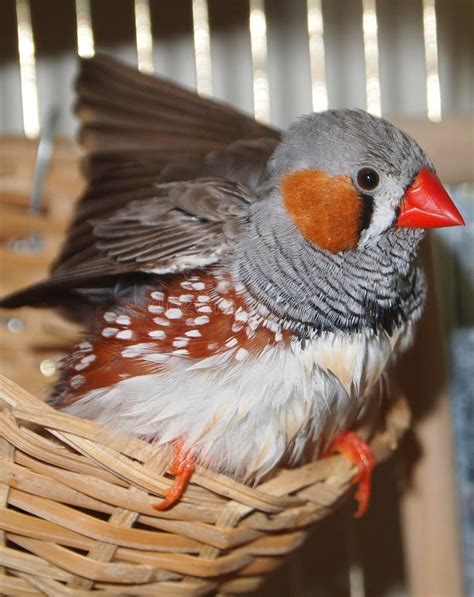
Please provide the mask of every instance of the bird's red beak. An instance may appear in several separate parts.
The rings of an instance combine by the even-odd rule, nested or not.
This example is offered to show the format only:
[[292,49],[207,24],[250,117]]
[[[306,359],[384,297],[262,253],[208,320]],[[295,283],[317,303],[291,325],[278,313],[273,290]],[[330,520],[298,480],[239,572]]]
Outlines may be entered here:
[[396,223],[396,227],[404,227],[431,228],[465,225],[463,218],[436,175],[429,169],[423,168],[415,178],[411,186],[406,193],[402,202],[401,211]]

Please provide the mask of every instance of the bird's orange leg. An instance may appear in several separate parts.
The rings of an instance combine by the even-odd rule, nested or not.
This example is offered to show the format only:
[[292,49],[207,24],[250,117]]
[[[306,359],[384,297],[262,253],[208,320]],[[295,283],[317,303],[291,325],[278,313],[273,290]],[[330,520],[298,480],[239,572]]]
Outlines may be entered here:
[[180,500],[195,469],[195,458],[189,450],[184,450],[181,440],[174,444],[175,457],[169,469],[171,473],[175,476],[174,484],[171,488],[163,492],[165,496],[163,500],[153,505],[153,508],[157,510],[164,510],[169,508]]
[[324,452],[325,457],[335,452],[339,452],[354,464],[358,468],[358,472],[353,478],[351,482],[358,485],[355,497],[358,502],[358,509],[354,517],[360,518],[364,515],[368,507],[371,490],[371,486],[372,472],[376,463],[375,458],[368,444],[361,439],[357,434],[351,431],[347,431],[342,433],[335,438]]

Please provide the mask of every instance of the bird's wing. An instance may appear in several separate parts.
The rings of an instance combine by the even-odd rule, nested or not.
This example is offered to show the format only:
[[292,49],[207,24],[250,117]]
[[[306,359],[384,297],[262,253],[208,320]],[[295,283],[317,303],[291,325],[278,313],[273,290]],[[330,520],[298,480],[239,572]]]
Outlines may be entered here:
[[[202,97],[167,80],[141,73],[107,56],[98,55],[93,58],[80,60],[80,70],[76,85],[77,98],[76,113],[81,122],[79,139],[85,151],[83,171],[89,185],[79,207],[101,202],[106,195],[110,202],[119,207],[128,201],[141,198],[133,195],[133,191],[146,193],[147,183],[160,181],[164,170],[171,168],[174,173],[174,180],[185,180],[207,176],[225,176],[225,173],[216,171],[221,163],[229,160],[249,162],[256,160],[265,163],[280,138],[280,133],[227,105]],[[238,172],[240,164],[236,164],[233,170]],[[110,198],[111,189],[115,198]],[[195,165],[190,171],[190,163]]]
[[[162,166],[159,171],[153,163],[122,155],[120,160],[116,158],[115,169],[102,177],[91,180],[77,207],[63,247],[52,268],[53,275],[73,263],[77,254],[88,248],[94,252],[97,237],[93,231],[97,221],[115,220],[119,212],[128,206],[139,204],[142,211],[148,214],[161,205],[153,221],[156,226],[156,234],[161,234],[161,219],[165,204],[175,201],[178,207],[188,203],[188,209],[195,198],[200,198],[202,205],[198,208],[201,213],[207,204],[210,208],[218,199],[223,201],[223,211],[227,202],[234,204],[241,195],[244,205],[257,199],[255,192],[261,181],[268,158],[277,142],[269,137],[261,139],[238,141],[223,150],[212,151],[205,156],[172,161]],[[185,197],[180,201],[179,193],[184,193]],[[214,218],[214,214],[209,214],[210,219]],[[205,200],[206,196],[213,201]]]
[[91,59],[82,60],[76,86],[77,97],[76,112],[81,121],[80,141],[90,155],[94,156],[102,152],[110,157],[122,151],[133,152],[147,156],[154,155],[167,161],[205,154],[211,150],[222,149],[237,140],[267,137],[279,138],[278,132],[229,106],[200,96],[169,81],[141,73],[107,56],[99,55]]
[[142,74],[108,57],[98,56],[90,60],[83,60],[76,86],[78,95],[76,110],[82,122],[80,139],[85,151],[83,169],[88,185],[78,204],[62,250],[53,266],[50,278],[0,301],[1,306],[15,307],[27,304],[58,305],[71,293],[84,287],[107,293],[117,275],[138,272],[175,272],[216,262],[229,245],[236,221],[244,215],[249,203],[257,199],[255,190],[261,180],[267,161],[279,140],[279,133],[230,107],[199,96],[168,81]]
[[88,219],[72,228],[69,235],[68,256],[57,264],[52,275],[52,279],[66,281],[136,271],[166,274],[215,263],[231,245],[240,221],[246,218],[249,204],[256,199],[250,188],[225,179],[204,178],[190,181],[156,184],[153,196],[134,201],[105,217]]
[[14,307],[29,304],[60,306],[70,291],[83,290],[87,299],[87,289],[92,288],[95,295],[101,289],[105,292],[108,287],[113,292],[117,277],[124,274],[170,274],[209,265],[216,263],[231,246],[241,222],[246,218],[249,205],[256,199],[250,188],[236,182],[215,178],[206,178],[189,181],[156,184],[150,197],[133,201],[122,208],[102,217],[82,220],[71,228],[68,240],[67,253],[57,265],[49,278],[2,300],[0,304],[5,307]]
[[[116,226],[117,218],[127,217],[129,234],[124,237],[124,244],[154,238],[155,247],[159,236],[170,228],[169,236],[184,234],[184,216],[179,214],[179,193],[185,193],[188,207],[197,196],[202,203],[200,211],[220,200],[236,203],[240,191],[244,202],[252,201],[252,191],[259,183],[267,161],[280,138],[277,132],[230,107],[199,96],[168,81],[143,74],[109,57],[100,55],[82,62],[76,86],[78,95],[76,111],[81,120],[80,140],[86,151],[83,164],[88,186],[79,202],[64,245],[52,269],[53,278],[90,258],[94,258],[94,266],[101,271],[109,264],[98,244],[100,240],[99,227],[95,220],[112,221]],[[119,211],[133,203],[132,211],[149,214],[158,209],[151,226],[142,227],[143,221],[127,212],[125,217]],[[193,181],[204,178],[216,178],[229,180],[199,182],[196,186],[182,185],[159,187],[159,183]],[[193,229],[193,235],[207,234],[210,225],[203,213]],[[127,268],[121,258],[110,271],[114,274],[120,262],[120,272]],[[130,234],[130,228],[135,228],[137,236]],[[126,265],[132,268],[132,260]]]

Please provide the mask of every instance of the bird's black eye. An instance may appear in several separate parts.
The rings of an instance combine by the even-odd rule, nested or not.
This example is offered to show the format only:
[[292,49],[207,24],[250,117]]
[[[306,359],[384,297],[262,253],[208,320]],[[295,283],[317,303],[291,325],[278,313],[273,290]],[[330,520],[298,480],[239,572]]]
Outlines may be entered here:
[[372,191],[376,189],[379,183],[380,178],[378,173],[374,169],[366,167],[358,171],[357,176],[357,183],[360,188],[365,191]]

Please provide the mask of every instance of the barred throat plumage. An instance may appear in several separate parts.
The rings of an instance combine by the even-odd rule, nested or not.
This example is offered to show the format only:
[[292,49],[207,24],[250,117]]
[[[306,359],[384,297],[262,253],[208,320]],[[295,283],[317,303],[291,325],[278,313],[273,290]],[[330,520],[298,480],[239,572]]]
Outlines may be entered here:
[[234,263],[234,275],[244,286],[255,302],[265,305],[273,314],[286,322],[286,326],[302,338],[312,338],[322,332],[337,332],[384,331],[391,334],[394,329],[406,322],[415,323],[421,315],[426,296],[425,281],[423,271],[416,261],[416,252],[424,234],[423,230],[411,228],[390,230],[356,249],[335,253],[322,250],[302,238],[278,203],[266,201],[254,205],[252,216],[236,249],[237,257]]

